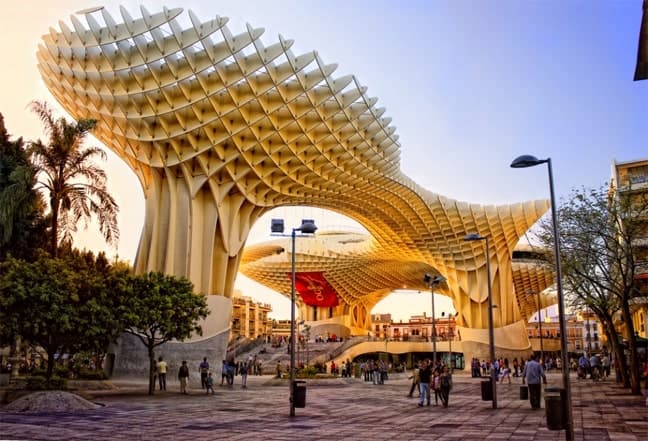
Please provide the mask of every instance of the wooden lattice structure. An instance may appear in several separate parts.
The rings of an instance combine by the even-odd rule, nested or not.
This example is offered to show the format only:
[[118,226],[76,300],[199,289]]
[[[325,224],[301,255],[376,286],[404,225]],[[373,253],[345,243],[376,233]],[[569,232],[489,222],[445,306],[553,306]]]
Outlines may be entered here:
[[[453,298],[462,326],[487,328],[487,283],[493,287],[496,328],[517,322],[526,316],[516,298],[511,255],[519,239],[549,207],[546,200],[487,207],[453,200],[423,189],[400,171],[400,146],[390,119],[354,76],[335,77],[336,64],[326,64],[315,51],[296,55],[291,51],[292,41],[281,36],[268,46],[261,41],[263,29],[249,26],[240,33],[232,33],[224,16],[203,22],[192,12],[166,8],[154,14],[141,7],[141,16],[133,17],[122,6],[119,21],[101,7],[82,11],[44,36],[36,57],[43,81],[62,106],[75,118],[90,117],[99,120],[96,136],[123,159],[139,177],[146,200],[146,216],[135,265],[137,271],[157,270],[189,277],[198,291],[230,298],[249,229],[262,214],[276,206],[307,205],[335,210],[360,222],[372,237],[366,253],[383,258],[381,272],[408,272],[419,277],[426,268],[447,278],[446,292]],[[365,306],[371,303],[381,278],[356,276],[367,286],[343,294],[356,325],[363,325]],[[483,242],[464,242],[464,235],[473,231],[490,238],[491,281],[485,277],[485,250]]]

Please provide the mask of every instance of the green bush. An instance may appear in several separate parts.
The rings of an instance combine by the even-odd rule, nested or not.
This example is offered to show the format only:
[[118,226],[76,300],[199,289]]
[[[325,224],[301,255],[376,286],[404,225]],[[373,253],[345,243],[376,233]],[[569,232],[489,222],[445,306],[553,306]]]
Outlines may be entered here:
[[34,377],[41,376],[45,377],[47,372],[45,368],[35,368],[31,371],[30,376]]
[[316,376],[319,372],[317,368],[314,366],[307,366],[303,368],[298,370],[297,371],[297,377],[300,378],[312,378]]
[[325,363],[317,362],[315,363],[314,364],[314,368],[318,370],[316,371],[319,373],[326,373],[326,365]]
[[32,375],[27,378],[26,388],[29,390],[62,390],[66,389],[66,379],[56,376],[52,376],[48,382],[47,378],[45,376],[37,375]]
[[53,377],[68,378],[70,378],[71,373],[68,367],[64,366],[58,366],[58,365],[54,367],[53,372]]

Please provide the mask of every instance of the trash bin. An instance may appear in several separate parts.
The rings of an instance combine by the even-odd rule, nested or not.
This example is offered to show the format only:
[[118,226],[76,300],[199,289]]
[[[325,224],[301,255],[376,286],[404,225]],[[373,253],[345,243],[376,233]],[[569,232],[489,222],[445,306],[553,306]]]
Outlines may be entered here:
[[547,424],[547,428],[550,430],[558,430],[565,429],[567,424],[566,392],[564,388],[545,388],[544,392],[545,394],[545,405]]
[[481,380],[481,392],[482,400],[485,401],[492,401],[493,399],[492,388],[492,378],[488,377],[490,378],[483,380]]
[[293,396],[294,404],[293,402],[295,408],[305,408],[306,402],[306,381],[293,381]]
[[520,388],[519,399],[522,400],[527,400],[528,398],[528,387],[525,385],[521,385]]

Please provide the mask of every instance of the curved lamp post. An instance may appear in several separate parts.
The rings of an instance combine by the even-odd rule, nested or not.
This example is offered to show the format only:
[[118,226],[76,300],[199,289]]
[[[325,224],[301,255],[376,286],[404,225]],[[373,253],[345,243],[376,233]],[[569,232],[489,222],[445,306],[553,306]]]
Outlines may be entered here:
[[[290,334],[290,399],[290,416],[295,416],[295,346],[296,342],[295,333],[295,277],[296,269],[295,244],[298,230],[301,233],[300,236],[307,235],[311,235],[315,233],[317,229],[313,220],[309,219],[303,219],[300,227],[293,228],[290,236],[291,238],[291,311]],[[283,236],[284,227],[284,223],[282,219],[272,219],[271,224],[271,233]]]
[[[544,357],[543,343],[542,324],[541,303],[540,296],[541,294],[539,290],[537,293],[537,301],[538,315],[537,320],[539,328],[540,344],[540,350],[541,356],[540,354],[541,363],[544,367],[545,362]],[[532,295],[535,292],[531,290],[527,292]]]
[[492,405],[493,409],[497,409],[497,404],[496,373],[494,368],[495,358],[494,330],[493,311],[490,264],[489,245],[489,240],[488,236],[481,236],[476,233],[471,233],[464,237],[464,241],[485,241],[487,277],[488,299],[489,336],[489,341],[491,372],[492,398]]
[[562,285],[562,276],[560,256],[559,234],[552,169],[551,158],[543,159],[539,159],[531,155],[522,155],[515,159],[510,165],[513,168],[527,168],[546,163],[548,168],[548,175],[550,191],[550,197],[552,212],[552,225],[554,236],[554,245],[556,276],[556,280],[559,314],[559,318],[561,341],[562,375],[563,373],[563,386],[565,390],[565,404],[566,408],[565,413],[567,421],[565,421],[566,439],[572,441],[574,436],[573,427],[573,420],[571,400],[571,391],[569,373],[569,365],[567,341],[567,333],[565,316],[564,299]]
[[434,297],[434,288],[445,281],[444,277],[438,275],[433,277],[426,273],[424,276],[424,281],[428,286],[430,290],[431,295],[432,313],[432,334],[431,336],[433,344],[433,366],[436,367],[437,359],[436,336],[435,306]]
[[[448,313],[447,317],[448,319],[448,325],[449,331],[448,335],[449,341],[449,369],[451,374],[453,373],[453,369],[452,356],[453,356],[452,349],[452,342],[455,335],[453,326],[456,322],[456,318],[459,313],[457,312],[453,314]],[[445,312],[442,312],[441,316],[445,316]],[[450,320],[452,320],[452,324],[450,324]]]

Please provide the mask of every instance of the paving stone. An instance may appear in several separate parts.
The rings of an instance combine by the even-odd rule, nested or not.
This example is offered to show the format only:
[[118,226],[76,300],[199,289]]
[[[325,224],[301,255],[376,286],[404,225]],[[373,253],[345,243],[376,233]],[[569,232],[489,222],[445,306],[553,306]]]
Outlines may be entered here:
[[[94,391],[93,401],[105,405],[98,409],[74,413],[43,412],[28,414],[10,413],[0,407],[0,437],[4,439],[43,440],[57,439],[112,440],[150,440],[159,441],[180,439],[203,440],[249,440],[252,435],[254,439],[280,441],[328,441],[340,439],[357,441],[408,440],[457,440],[560,441],[565,439],[565,431],[551,431],[546,428],[545,409],[531,410],[528,400],[519,400],[519,383],[498,385],[498,409],[492,409],[491,402],[480,400],[480,379],[474,379],[462,372],[456,374],[449,407],[431,406],[417,407],[418,399],[406,397],[410,384],[405,375],[392,375],[385,385],[373,385],[357,379],[308,380],[307,385],[306,409],[297,408],[295,417],[289,417],[288,382],[265,376],[248,378],[248,388],[216,386],[216,394],[208,396],[199,389],[190,390],[190,395],[179,395],[177,383],[170,382],[168,391],[147,396],[145,383],[137,380],[116,382],[117,390]],[[575,437],[579,441],[644,441],[648,439],[648,413],[643,396],[633,396],[611,380],[600,382],[572,381],[572,397]],[[549,374],[550,386],[559,386],[562,376],[558,372]]]

